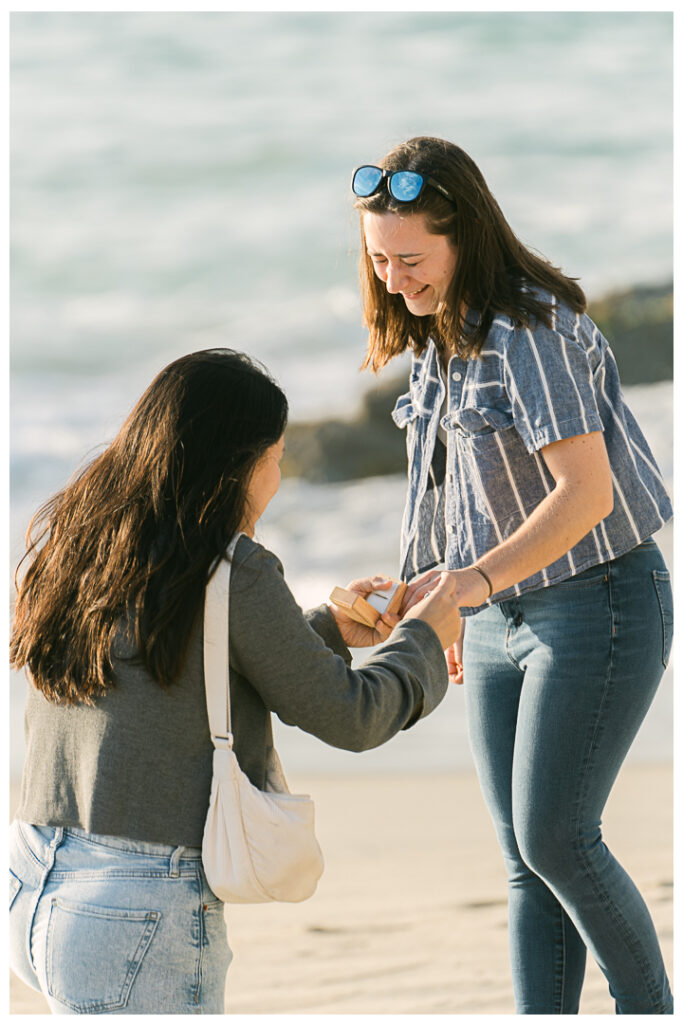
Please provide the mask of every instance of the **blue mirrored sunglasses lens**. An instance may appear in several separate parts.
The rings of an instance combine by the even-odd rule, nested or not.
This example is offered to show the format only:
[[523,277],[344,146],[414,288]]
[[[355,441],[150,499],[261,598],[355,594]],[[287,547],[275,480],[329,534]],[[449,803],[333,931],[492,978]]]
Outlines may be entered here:
[[389,181],[389,189],[390,193],[396,200],[406,202],[414,200],[420,193],[423,183],[423,179],[421,175],[415,172],[403,171],[393,173]]
[[382,173],[381,169],[369,165],[358,168],[353,176],[352,189],[355,194],[361,197],[366,197],[372,195],[382,178]]

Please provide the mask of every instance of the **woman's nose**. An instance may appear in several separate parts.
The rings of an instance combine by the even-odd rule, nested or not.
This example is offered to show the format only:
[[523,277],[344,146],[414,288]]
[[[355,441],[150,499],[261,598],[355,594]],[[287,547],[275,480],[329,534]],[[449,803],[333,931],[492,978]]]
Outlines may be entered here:
[[405,270],[399,266],[389,264],[387,267],[385,282],[387,289],[390,293],[400,293],[407,277]]

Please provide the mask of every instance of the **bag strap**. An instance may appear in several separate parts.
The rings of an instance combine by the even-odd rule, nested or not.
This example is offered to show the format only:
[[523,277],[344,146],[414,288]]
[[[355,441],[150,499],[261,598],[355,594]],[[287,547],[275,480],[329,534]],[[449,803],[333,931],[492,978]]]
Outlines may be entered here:
[[220,558],[216,569],[208,582],[205,593],[203,645],[204,678],[208,717],[212,739],[225,737],[232,747],[229,657],[229,595],[232,559],[241,533],[237,533],[224,554]]

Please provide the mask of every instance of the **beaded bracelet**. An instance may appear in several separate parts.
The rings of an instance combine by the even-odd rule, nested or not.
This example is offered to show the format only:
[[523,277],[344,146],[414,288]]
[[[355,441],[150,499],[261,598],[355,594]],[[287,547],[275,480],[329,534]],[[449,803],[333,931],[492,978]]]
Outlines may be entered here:
[[479,573],[487,583],[489,588],[489,592],[486,599],[490,598],[493,593],[493,586],[491,581],[489,577],[483,569],[478,566],[473,564],[469,568]]

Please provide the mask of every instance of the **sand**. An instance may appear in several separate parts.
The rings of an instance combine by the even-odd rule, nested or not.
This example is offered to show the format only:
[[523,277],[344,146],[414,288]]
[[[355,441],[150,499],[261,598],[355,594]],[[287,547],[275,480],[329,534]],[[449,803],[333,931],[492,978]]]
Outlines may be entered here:
[[[226,908],[228,936],[235,957],[228,973],[226,1011],[232,1014],[514,1014],[508,963],[505,878],[494,834],[473,773],[342,777],[290,777],[291,788],[312,793],[316,802],[318,835],[326,857],[326,869],[315,896],[304,904],[236,906]],[[604,839],[642,890],[656,924],[671,978],[673,967],[673,831],[672,766],[627,765],[618,780],[604,816]],[[610,1014],[615,1010],[605,980],[590,956],[580,1013]],[[37,1015],[47,1011],[45,1000],[11,976],[10,1012]]]

